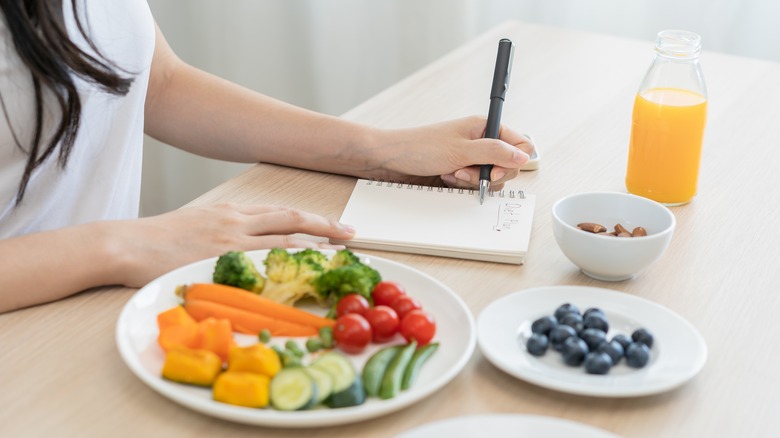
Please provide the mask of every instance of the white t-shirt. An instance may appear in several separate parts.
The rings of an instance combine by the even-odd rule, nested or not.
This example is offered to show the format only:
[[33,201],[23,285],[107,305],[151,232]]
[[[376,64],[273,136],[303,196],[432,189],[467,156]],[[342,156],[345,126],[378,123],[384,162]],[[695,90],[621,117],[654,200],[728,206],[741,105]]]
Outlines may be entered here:
[[[25,149],[29,148],[35,124],[35,105],[31,76],[16,52],[6,20],[0,12],[0,95],[5,108],[0,110],[0,238],[19,235],[99,220],[135,218],[138,214],[140,194],[144,116],[144,105],[155,42],[154,22],[146,0],[78,0],[77,7],[82,25],[103,56],[128,72],[135,80],[126,96],[112,95],[79,78],[75,79],[82,102],[81,125],[65,170],[58,163],[58,149],[32,174],[21,204],[15,205],[17,192],[28,156],[20,150],[14,139],[14,134]],[[63,0],[65,21],[71,39],[89,54],[93,52],[77,30],[69,0]],[[56,104],[45,108],[44,138],[49,138],[59,117]],[[125,77],[129,74],[116,71]]]

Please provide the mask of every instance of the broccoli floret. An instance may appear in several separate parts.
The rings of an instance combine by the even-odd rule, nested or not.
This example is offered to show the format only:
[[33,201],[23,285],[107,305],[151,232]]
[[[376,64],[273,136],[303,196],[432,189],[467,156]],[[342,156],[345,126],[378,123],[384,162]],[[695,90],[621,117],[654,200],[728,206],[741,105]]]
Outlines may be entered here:
[[265,267],[265,273],[269,280],[279,283],[289,282],[297,277],[300,262],[288,252],[284,249],[280,248],[272,248],[269,252],[264,261]]
[[303,281],[309,284],[312,284],[314,280],[324,273],[328,269],[321,264],[311,259],[305,259],[300,261],[299,267],[298,274],[297,278],[301,281]]
[[213,275],[213,281],[215,283],[233,286],[260,294],[263,289],[265,284],[265,278],[259,273],[251,259],[244,252],[238,251],[229,251],[219,257],[216,263]]
[[[330,266],[330,262],[327,256],[323,253],[315,249],[308,248],[291,255],[296,259],[302,264],[307,263],[313,265],[317,265],[323,269],[328,269]],[[312,266],[316,269],[316,266]]]
[[361,264],[360,259],[353,253],[347,249],[343,249],[337,251],[333,256],[330,261],[330,268],[339,268],[337,267],[352,265],[357,264]]
[[264,262],[266,269],[266,275],[269,281],[266,283],[263,295],[278,302],[289,304],[293,304],[300,299],[310,295],[321,302],[322,300],[316,293],[312,283],[317,278],[327,269],[318,262],[328,262],[327,257],[318,251],[311,249],[305,250],[295,253],[290,253],[286,250],[281,248],[275,248],[270,250]]
[[321,298],[330,301],[331,307],[328,316],[333,318],[336,304],[344,296],[353,293],[357,293],[365,297],[370,302],[372,301],[371,294],[374,288],[381,280],[381,276],[378,271],[362,263],[358,262],[328,270],[314,280],[314,289]]
[[269,251],[264,261],[265,269],[265,277],[258,273],[250,259],[243,252],[233,251],[225,254],[218,260],[214,275],[214,282],[236,286],[262,294],[272,300],[290,305],[307,296],[312,297],[322,305],[331,304],[331,315],[340,298],[351,293],[358,293],[371,301],[371,293],[376,285],[382,280],[379,272],[365,264],[349,250],[339,250],[330,259],[323,253],[315,249],[305,249],[293,254],[282,248],[274,248]]

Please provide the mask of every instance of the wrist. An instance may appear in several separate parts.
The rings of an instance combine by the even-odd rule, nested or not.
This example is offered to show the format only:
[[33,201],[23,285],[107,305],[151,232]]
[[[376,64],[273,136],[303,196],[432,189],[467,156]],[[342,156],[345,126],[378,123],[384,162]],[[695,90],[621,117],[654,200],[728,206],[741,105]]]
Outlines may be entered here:
[[402,174],[397,167],[399,163],[399,156],[404,153],[400,150],[405,140],[399,136],[401,131],[397,130],[385,129],[373,127],[366,127],[362,136],[358,136],[355,140],[360,143],[350,147],[354,150],[364,155],[356,158],[355,162],[365,164],[364,171],[358,176],[382,180],[397,180]]
[[126,285],[127,273],[132,271],[133,261],[132,253],[123,242],[123,234],[118,229],[125,221],[102,221],[83,225],[87,241],[92,241],[89,250],[89,263],[94,265],[94,279],[97,285]]

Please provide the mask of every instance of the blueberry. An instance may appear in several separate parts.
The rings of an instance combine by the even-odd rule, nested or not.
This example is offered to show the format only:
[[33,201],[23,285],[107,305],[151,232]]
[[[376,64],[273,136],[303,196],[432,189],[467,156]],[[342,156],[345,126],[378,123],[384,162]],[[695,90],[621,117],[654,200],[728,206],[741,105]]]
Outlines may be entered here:
[[529,353],[535,356],[541,356],[545,354],[547,350],[549,345],[549,341],[546,335],[538,333],[534,333],[528,340],[526,344],[527,349]]
[[565,325],[556,325],[550,332],[549,336],[549,340],[552,345],[553,349],[560,351],[564,342],[571,337],[576,337],[577,335],[575,331],[572,327]]
[[605,315],[602,309],[598,308],[587,308],[583,314],[582,313],[583,318],[587,318],[589,315],[594,314],[599,314],[603,316],[605,316]]
[[653,343],[654,339],[652,334],[644,328],[640,328],[633,332],[631,337],[633,341],[645,344],[648,348],[652,348]]
[[587,373],[592,374],[606,374],[614,363],[608,354],[603,352],[589,352],[585,357],[584,362],[584,366]]
[[609,330],[609,324],[607,319],[605,315],[596,312],[592,312],[586,315],[583,319],[584,328],[593,328],[601,330],[607,333]]
[[554,315],[559,322],[565,314],[569,313],[573,313],[580,314],[579,310],[576,306],[569,303],[566,303],[561,305],[555,310]]
[[552,328],[557,325],[557,319],[553,316],[545,316],[536,320],[532,323],[531,330],[534,334],[538,333],[539,334],[548,335]]
[[616,334],[612,339],[612,341],[617,342],[622,345],[624,352],[632,342],[632,340],[627,336],[623,334]]
[[639,342],[635,342],[630,344],[625,354],[627,364],[632,367],[637,368],[641,368],[645,366],[649,360],[650,350],[646,344]]
[[602,343],[606,343],[606,333],[600,330],[592,328],[584,329],[579,335],[581,339],[585,342],[591,351],[596,351]]
[[585,328],[583,323],[582,316],[578,313],[567,313],[559,320],[561,325],[567,325],[574,328],[575,332],[579,333]]
[[613,340],[609,342],[605,342],[599,345],[597,351],[605,353],[609,355],[612,361],[613,365],[619,363],[620,359],[624,356],[625,350],[620,342]]
[[587,344],[581,339],[577,337],[569,337],[563,344],[561,352],[562,352],[564,362],[568,365],[573,366],[580,366],[583,362],[585,357],[589,350]]

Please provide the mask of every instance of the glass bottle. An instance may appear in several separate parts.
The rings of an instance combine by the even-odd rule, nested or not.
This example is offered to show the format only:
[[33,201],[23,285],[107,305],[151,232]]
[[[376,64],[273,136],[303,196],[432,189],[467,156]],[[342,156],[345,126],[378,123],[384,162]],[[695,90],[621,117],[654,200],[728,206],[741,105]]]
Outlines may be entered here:
[[691,201],[696,193],[707,107],[707,92],[699,60],[701,49],[701,36],[691,32],[679,30],[665,30],[657,35],[655,57],[642,82],[634,102],[626,177],[627,192],[651,199],[669,206],[685,204]]

